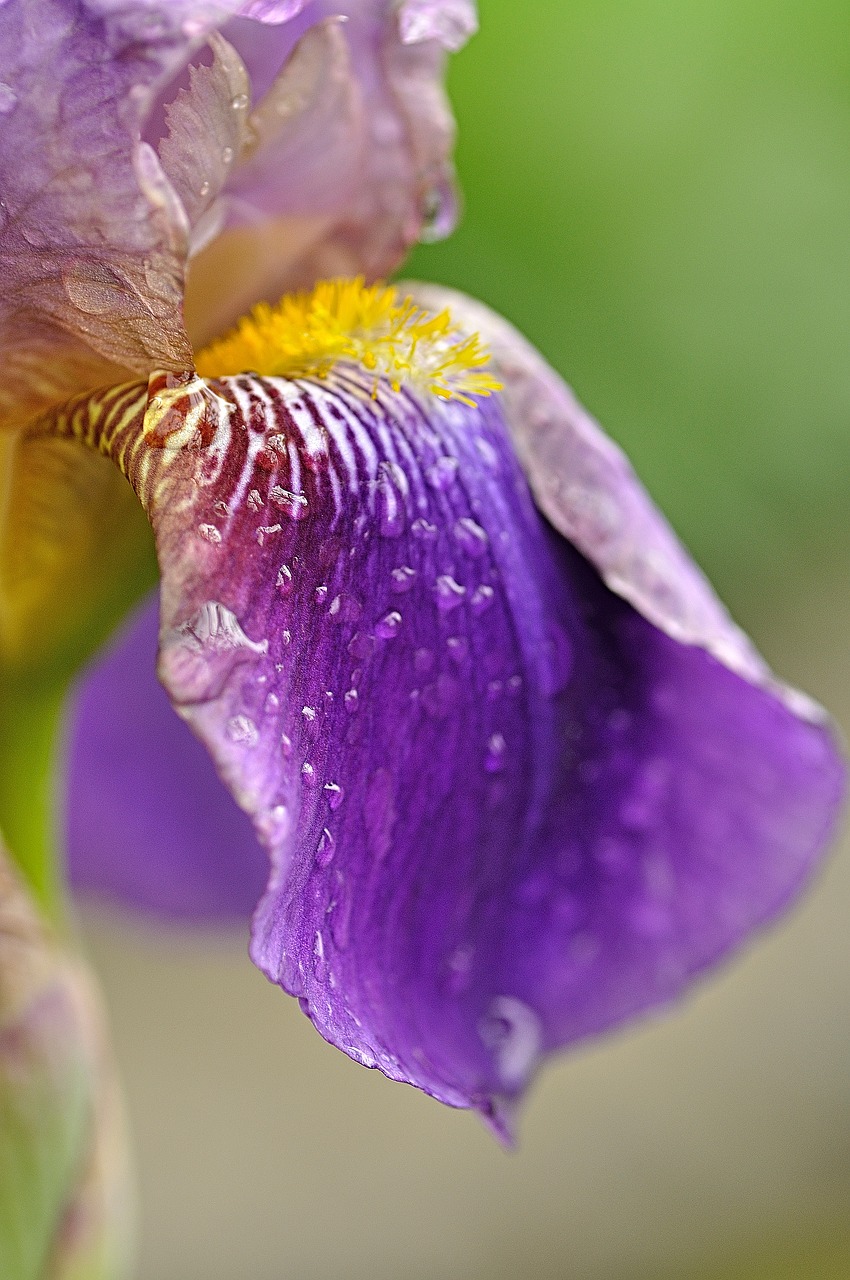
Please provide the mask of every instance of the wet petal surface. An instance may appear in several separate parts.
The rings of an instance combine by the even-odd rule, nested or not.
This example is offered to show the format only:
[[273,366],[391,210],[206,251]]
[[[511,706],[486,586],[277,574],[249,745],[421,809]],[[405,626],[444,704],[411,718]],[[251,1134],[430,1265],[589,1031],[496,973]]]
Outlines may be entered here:
[[296,996],[321,1033],[355,1058],[455,1105],[474,1106],[505,1125],[505,1108],[529,1081],[543,1053],[676,996],[691,977],[781,908],[805,878],[829,834],[842,788],[842,769],[827,729],[799,718],[772,693],[743,679],[705,651],[666,635],[603,585],[593,567],[539,517],[513,453],[497,399],[472,407],[388,391],[341,367],[325,382],[235,377],[171,401],[173,429],[157,447],[130,441],[128,468],[154,524],[164,577],[160,673],[175,706],[209,749],[225,782],[254,822],[271,858],[271,877],[253,922],[252,957],[268,976]]
[[459,46],[472,29],[474,13],[467,4],[447,3],[398,7],[384,0],[352,0],[342,5],[314,0],[291,22],[265,29],[243,19],[228,24],[224,31],[245,62],[253,86],[247,143],[226,187],[226,230],[194,260],[187,303],[190,329],[200,342],[209,341],[259,298],[275,302],[282,293],[312,286],[319,278],[363,274],[370,280],[392,273],[419,237],[447,235],[454,224],[456,206],[451,158],[455,127],[443,89],[446,48]]

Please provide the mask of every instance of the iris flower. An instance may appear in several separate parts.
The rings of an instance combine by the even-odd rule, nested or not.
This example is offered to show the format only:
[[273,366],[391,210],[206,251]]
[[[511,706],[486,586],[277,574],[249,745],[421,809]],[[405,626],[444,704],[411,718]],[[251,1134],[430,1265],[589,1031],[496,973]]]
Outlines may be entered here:
[[384,286],[415,241],[447,233],[453,220],[452,121],[441,90],[444,56],[475,29],[469,0],[8,0],[0,9],[0,160],[5,508],[2,652],[6,671],[22,679],[75,668],[146,578],[152,527],[162,587],[81,681],[66,738],[64,792],[71,881],[174,919],[252,918],[250,956],[269,979],[294,996],[322,1036],[358,1061],[509,1130],[514,1107],[546,1054],[668,1002],[788,904],[809,877],[830,836],[843,790],[843,767],[824,713],[773,677],[645,495],[628,463],[524,338],[481,304],[433,285]]

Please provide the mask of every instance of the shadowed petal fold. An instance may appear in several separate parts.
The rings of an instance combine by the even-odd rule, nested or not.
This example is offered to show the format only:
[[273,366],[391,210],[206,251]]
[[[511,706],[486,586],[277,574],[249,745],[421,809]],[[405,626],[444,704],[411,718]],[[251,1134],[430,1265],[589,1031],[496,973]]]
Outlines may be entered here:
[[68,711],[63,806],[68,869],[72,886],[166,917],[189,921],[245,923],[264,888],[268,864],[248,818],[240,811],[217,777],[208,753],[175,714],[155,674],[159,613],[155,598],[138,610],[99,659],[82,675]]
[[512,448],[499,397],[468,406],[388,389],[340,365],[326,381],[239,377],[163,390],[165,379],[152,383],[146,432],[127,426],[113,438],[154,526],[163,577],[160,677],[180,714],[210,750],[223,780],[253,821],[271,859],[270,883],[254,917],[251,956],[270,978],[295,996],[322,1034],[358,1060],[456,1105],[476,1107],[501,1125],[544,1053],[672,998],[699,972],[781,908],[804,880],[829,835],[842,790],[842,768],[828,729],[694,645],[670,636],[603,584],[595,568],[539,515]]

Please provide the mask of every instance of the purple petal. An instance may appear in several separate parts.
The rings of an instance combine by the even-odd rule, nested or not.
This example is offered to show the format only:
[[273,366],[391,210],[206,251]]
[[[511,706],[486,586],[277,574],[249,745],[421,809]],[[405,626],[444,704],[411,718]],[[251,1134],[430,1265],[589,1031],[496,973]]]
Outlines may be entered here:
[[143,45],[136,36],[143,13],[150,23],[156,15],[152,5],[86,5],[77,0],[11,0],[0,7],[0,264],[4,282],[0,314],[0,341],[5,352],[0,415],[17,419],[78,388],[116,379],[120,369],[185,368],[192,360],[181,317],[182,270],[185,253],[185,222],[152,149],[137,143],[139,125],[156,86],[173,69],[182,49],[167,32]]
[[254,107],[249,124],[250,142],[226,187],[228,228],[194,260],[187,302],[190,327],[200,342],[210,340],[259,298],[276,301],[282,293],[312,286],[320,278],[362,274],[371,280],[391,274],[419,237],[447,234],[453,225],[456,206],[451,156],[455,126],[443,90],[445,44],[456,46],[469,26],[469,6],[452,3],[404,8],[401,14],[386,0],[352,0],[341,6],[326,0],[313,0],[293,22],[267,29],[242,19],[229,23],[225,33],[246,63],[252,82]]
[[245,920],[251,913],[267,878],[268,862],[247,819],[221,784],[206,751],[174,712],[155,676],[159,609],[153,599],[131,619],[106,653],[82,676],[68,712],[64,790],[65,834],[71,884],[77,890],[92,891],[165,916],[204,921]]
[[498,398],[472,407],[372,389],[371,381],[340,370],[324,383],[244,377],[213,382],[202,419],[196,397],[185,404],[196,448],[136,450],[131,470],[153,521],[164,576],[160,674],[181,715],[207,745],[227,785],[255,823],[273,861],[269,886],[253,920],[252,957],[271,978],[296,996],[322,1034],[357,1059],[457,1106],[474,1106],[504,1125],[504,1108],[523,1090],[544,1053],[672,998],[700,971],[781,909],[808,875],[832,830],[844,774],[829,731],[695,645],[670,636],[609,590],[589,563],[539,517],[510,445]]

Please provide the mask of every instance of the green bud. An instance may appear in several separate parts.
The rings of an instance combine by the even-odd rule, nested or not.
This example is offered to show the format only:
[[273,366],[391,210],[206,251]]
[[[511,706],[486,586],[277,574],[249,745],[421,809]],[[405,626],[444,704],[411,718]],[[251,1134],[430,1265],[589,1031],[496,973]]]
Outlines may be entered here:
[[64,950],[46,922],[42,920],[19,877],[0,848],[0,1275],[11,1280],[116,1280],[129,1274],[129,1183],[121,1106],[92,979],[79,959]]

